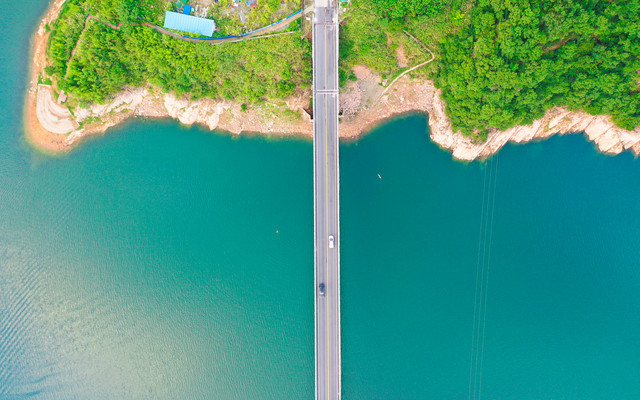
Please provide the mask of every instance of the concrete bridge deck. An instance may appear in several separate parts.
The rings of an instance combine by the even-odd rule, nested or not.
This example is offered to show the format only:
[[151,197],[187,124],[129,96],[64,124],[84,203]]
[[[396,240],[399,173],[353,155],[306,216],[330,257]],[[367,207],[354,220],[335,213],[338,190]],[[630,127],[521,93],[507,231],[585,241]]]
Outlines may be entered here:
[[[315,347],[316,400],[339,400],[341,395],[340,295],[340,281],[339,252],[340,248],[339,215],[338,102],[338,7],[337,0],[316,0],[313,28],[313,71],[314,161],[315,249]],[[324,284],[324,295],[320,289],[320,284]]]

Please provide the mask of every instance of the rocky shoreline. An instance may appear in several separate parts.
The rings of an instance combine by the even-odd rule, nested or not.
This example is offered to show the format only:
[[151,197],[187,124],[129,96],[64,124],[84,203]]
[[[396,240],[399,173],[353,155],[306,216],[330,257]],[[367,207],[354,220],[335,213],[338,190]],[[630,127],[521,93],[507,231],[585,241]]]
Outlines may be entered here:
[[[640,155],[640,127],[630,130],[624,130],[614,125],[608,116],[595,116],[582,112],[573,112],[561,107],[555,107],[547,111],[543,117],[534,121],[531,125],[515,126],[504,131],[491,130],[485,142],[476,143],[470,138],[453,131],[449,120],[445,112],[445,105],[441,98],[441,92],[430,82],[422,83],[405,83],[407,97],[389,99],[390,106],[395,112],[417,111],[426,112],[429,116],[430,138],[441,147],[451,152],[455,159],[467,161],[486,158],[496,153],[508,142],[523,143],[546,139],[555,134],[585,133],[586,137],[593,142],[601,152],[613,155],[629,150],[636,156]],[[392,107],[394,103],[410,104],[405,107]]]
[[[86,108],[76,108],[72,113],[54,99],[52,88],[38,83],[38,78],[46,65],[46,44],[49,36],[44,26],[56,19],[65,0],[55,0],[42,20],[34,38],[32,70],[25,115],[26,134],[28,141],[38,148],[53,153],[69,151],[85,137],[101,133],[131,117],[174,118],[186,125],[197,124],[235,134],[245,132],[274,135],[297,135],[312,136],[313,128],[311,118],[306,111],[311,93],[307,91],[298,93],[284,102],[268,102],[264,105],[245,108],[240,104],[230,101],[203,99],[193,101],[162,93],[154,87],[127,88],[107,103]],[[555,134],[582,132],[604,153],[615,154],[628,150],[640,156],[640,126],[631,131],[617,128],[607,116],[594,116],[580,112],[571,112],[562,108],[551,109],[541,118],[526,126],[516,126],[505,131],[491,131],[486,141],[480,144],[452,130],[440,92],[431,81],[406,77],[399,79],[384,95],[380,77],[363,67],[357,67],[358,82],[351,82],[341,94],[341,107],[343,111],[340,126],[340,138],[357,138],[389,118],[409,112],[423,112],[429,114],[430,138],[441,147],[451,152],[454,158],[467,161],[489,157],[509,142],[521,143],[545,139]]]

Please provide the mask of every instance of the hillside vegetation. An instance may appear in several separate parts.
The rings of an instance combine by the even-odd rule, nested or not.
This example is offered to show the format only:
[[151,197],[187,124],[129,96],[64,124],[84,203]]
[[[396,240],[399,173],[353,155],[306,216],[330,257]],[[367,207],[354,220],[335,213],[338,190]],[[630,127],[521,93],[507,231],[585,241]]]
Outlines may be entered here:
[[[583,0],[526,0],[514,1],[480,0],[352,0],[344,13],[340,36],[340,78],[342,84],[354,77],[350,68],[361,63],[378,72],[387,80],[430,57],[419,44],[409,38],[408,32],[436,53],[436,61],[414,71],[410,75],[431,78],[441,90],[454,128],[479,139],[485,138],[489,128],[505,129],[517,124],[529,124],[554,105],[595,114],[609,114],[618,126],[629,129],[640,125],[640,0],[615,1]],[[125,86],[150,83],[178,95],[234,99],[240,102],[253,103],[269,98],[281,99],[311,84],[311,43],[297,34],[214,46],[180,41],[139,25],[140,18],[161,24],[163,12],[173,3],[162,0],[69,0],[52,30],[48,53],[52,65],[46,69],[60,87],[82,102],[101,102]],[[113,25],[121,24],[119,32],[91,19],[85,23],[87,13]],[[401,47],[409,66],[399,67],[396,52]],[[212,10],[219,13],[225,1]],[[277,3],[267,1],[265,10]],[[232,24],[227,29],[240,29]]]
[[[345,54],[350,63],[363,63],[385,74],[393,71],[392,48],[386,44],[400,29],[407,29],[433,47],[439,56],[428,74],[442,90],[448,113],[454,127],[465,134],[484,139],[489,128],[505,129],[517,124],[528,124],[554,106],[565,106],[572,110],[583,110],[592,114],[608,114],[619,127],[630,129],[640,125],[640,0],[615,1],[555,0],[522,0],[516,1],[480,0],[471,2],[432,0],[353,0],[352,19],[358,22],[344,28],[347,38],[353,37],[354,47],[364,45],[385,54],[369,55],[368,51]],[[360,4],[374,10],[377,15],[361,16]],[[363,34],[350,31],[359,24],[368,25]]]
[[[70,0],[66,4],[61,16],[53,27],[48,49],[48,54],[52,64],[46,71],[58,81],[58,86],[83,103],[103,101],[126,86],[137,86],[150,83],[178,95],[188,94],[193,98],[204,97],[234,99],[240,102],[254,103],[269,98],[284,98],[294,93],[296,87],[308,87],[311,83],[311,44],[297,35],[285,35],[267,39],[268,44],[257,40],[217,45],[181,41],[139,24],[144,19],[160,23],[167,3],[160,0]],[[115,26],[120,23],[118,31],[92,19],[84,21],[88,13]]]

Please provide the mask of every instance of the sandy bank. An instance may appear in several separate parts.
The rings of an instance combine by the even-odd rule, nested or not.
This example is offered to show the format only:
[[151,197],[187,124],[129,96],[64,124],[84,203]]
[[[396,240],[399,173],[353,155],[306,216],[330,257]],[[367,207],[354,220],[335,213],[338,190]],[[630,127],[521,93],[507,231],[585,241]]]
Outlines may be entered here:
[[[30,143],[49,152],[66,152],[87,136],[103,132],[130,117],[171,117],[186,125],[200,124],[212,130],[218,129],[237,134],[244,132],[285,135],[312,135],[312,120],[304,110],[309,106],[310,91],[303,91],[284,102],[273,102],[243,110],[240,104],[231,101],[204,99],[193,101],[162,93],[151,87],[125,89],[105,104],[75,109],[72,113],[56,101],[50,87],[38,84],[38,77],[46,65],[46,44],[49,37],[44,27],[58,16],[64,0],[55,0],[42,21],[34,37],[32,70],[25,115],[26,134]],[[607,116],[593,116],[560,108],[549,110],[544,117],[527,126],[516,126],[505,131],[491,131],[486,142],[478,143],[453,131],[440,94],[431,81],[412,79],[408,76],[401,78],[385,93],[379,76],[363,67],[356,67],[354,71],[359,81],[349,83],[341,93],[340,101],[342,113],[339,136],[346,138],[358,137],[392,116],[413,111],[424,112],[429,115],[430,136],[433,141],[451,152],[455,159],[472,160],[489,156],[497,151],[508,142],[522,143],[547,138],[554,134],[584,132],[604,153],[617,154],[627,149],[640,156],[640,126],[632,131],[620,129],[613,125]]]
[[32,44],[32,58],[31,69],[29,73],[29,88],[25,100],[25,132],[27,140],[32,144],[37,147],[48,152],[58,152],[63,151],[69,147],[65,144],[66,136],[49,131],[40,123],[37,114],[38,80],[39,75],[44,69],[46,65],[46,47],[49,34],[44,27],[51,23],[58,17],[65,0],[54,0],[41,21],[35,33]]

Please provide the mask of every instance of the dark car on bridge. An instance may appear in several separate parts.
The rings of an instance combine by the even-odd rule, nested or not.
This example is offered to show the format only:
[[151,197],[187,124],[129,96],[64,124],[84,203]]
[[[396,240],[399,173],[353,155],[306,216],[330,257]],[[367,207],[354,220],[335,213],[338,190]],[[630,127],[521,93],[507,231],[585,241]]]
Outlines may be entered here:
[[325,296],[326,291],[325,288],[325,284],[323,283],[322,282],[319,286],[319,291],[322,296]]

